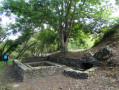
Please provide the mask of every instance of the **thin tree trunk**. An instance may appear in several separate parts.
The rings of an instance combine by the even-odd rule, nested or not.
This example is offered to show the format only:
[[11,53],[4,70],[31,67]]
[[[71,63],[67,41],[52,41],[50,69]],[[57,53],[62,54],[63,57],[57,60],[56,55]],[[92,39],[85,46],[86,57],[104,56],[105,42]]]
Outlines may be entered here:
[[18,51],[20,52],[19,53],[16,58],[16,59],[20,58],[18,57],[21,56],[22,51],[23,52],[27,45],[27,42],[30,40],[27,40],[24,44],[22,49]]
[[30,45],[19,54],[16,58],[17,59],[22,56],[25,51],[27,50],[33,45],[37,43],[37,41],[35,42]]

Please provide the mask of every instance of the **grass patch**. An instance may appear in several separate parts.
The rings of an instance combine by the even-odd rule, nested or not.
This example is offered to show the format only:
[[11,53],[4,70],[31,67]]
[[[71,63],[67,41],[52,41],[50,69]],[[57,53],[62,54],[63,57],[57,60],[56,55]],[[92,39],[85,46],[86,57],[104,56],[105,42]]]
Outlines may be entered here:
[[0,71],[5,69],[5,67],[3,63],[1,61],[0,63]]
[[[0,71],[5,69],[7,67],[4,65],[4,61],[1,61],[0,64]],[[13,61],[14,60],[8,60],[7,64],[8,62],[8,65],[11,65]],[[22,62],[22,59],[20,59],[17,61]]]
[[[0,71],[5,69],[7,67],[4,65],[4,61],[1,61],[0,64]],[[10,60],[9,59],[8,64],[12,64],[12,60]]]

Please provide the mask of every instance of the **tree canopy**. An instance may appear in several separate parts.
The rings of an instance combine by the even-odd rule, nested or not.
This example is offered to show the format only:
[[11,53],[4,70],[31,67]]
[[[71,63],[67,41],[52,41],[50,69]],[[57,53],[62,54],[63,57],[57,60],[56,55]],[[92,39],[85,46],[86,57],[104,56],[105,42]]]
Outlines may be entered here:
[[[23,42],[23,46],[27,44],[27,41],[29,41],[31,37],[37,37],[37,39],[35,39],[40,47],[43,47],[40,49],[42,49],[48,45],[52,46],[52,44],[57,46],[57,50],[59,48],[62,53],[67,53],[68,49],[68,43],[72,40],[78,42],[78,45],[84,44],[85,42],[84,38],[93,37],[92,35],[94,34],[98,35],[103,30],[104,32],[104,26],[106,29],[106,26],[109,22],[109,17],[111,14],[110,4],[108,4],[109,0],[61,0],[13,0],[4,0],[2,5],[2,10],[8,17],[12,14],[16,15],[17,16],[15,24],[13,24],[9,26],[12,30],[14,34],[17,32],[21,32],[22,34],[23,35],[14,41],[6,52],[8,52],[16,49],[11,49],[12,47],[16,48],[17,47]],[[4,33],[0,28],[2,36],[3,37],[0,37],[1,42],[4,38]],[[36,47],[31,47],[31,51]],[[39,50],[37,46],[36,46],[38,50]],[[46,26],[46,28],[43,27]],[[34,34],[37,33],[39,34]]]

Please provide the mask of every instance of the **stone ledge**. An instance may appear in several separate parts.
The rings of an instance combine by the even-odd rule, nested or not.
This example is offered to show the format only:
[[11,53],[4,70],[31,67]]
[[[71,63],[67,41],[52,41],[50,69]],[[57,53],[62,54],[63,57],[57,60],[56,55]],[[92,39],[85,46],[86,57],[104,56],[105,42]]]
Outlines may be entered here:
[[29,68],[28,67],[17,60],[13,60],[13,65],[17,65],[19,67],[24,70],[28,70]]
[[99,67],[94,67],[87,70],[83,71],[75,70],[70,68],[66,68],[64,71],[64,74],[75,78],[85,79],[89,78],[87,77],[94,73],[94,71]]
[[33,62],[38,62],[47,60],[48,57],[30,57],[28,58],[24,58],[22,59],[22,63],[26,63]]
[[67,68],[64,70],[64,74],[75,78],[86,79],[88,78],[88,74],[87,73],[83,73],[82,71],[70,69],[71,68]]
[[72,59],[68,58],[56,57],[49,56],[48,59],[48,61],[54,62],[62,64],[69,66],[76,66],[80,61],[80,59]]

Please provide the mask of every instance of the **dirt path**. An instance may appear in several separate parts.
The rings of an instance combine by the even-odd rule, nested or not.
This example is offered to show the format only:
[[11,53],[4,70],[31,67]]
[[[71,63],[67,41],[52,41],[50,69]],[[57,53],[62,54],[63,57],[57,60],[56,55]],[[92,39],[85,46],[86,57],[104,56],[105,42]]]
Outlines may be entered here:
[[[66,77],[66,76],[60,74],[60,75],[44,77],[41,77],[36,79],[32,79],[26,80],[23,82],[21,82],[17,74],[16,74],[14,69],[10,66],[4,71],[2,78],[3,76],[4,78],[4,80],[9,82],[9,83],[6,87],[10,88],[8,89],[11,90],[119,90],[119,66],[112,70],[108,69],[104,69],[106,70],[99,68],[97,69],[94,74],[87,79],[75,79],[70,77]],[[2,89],[4,88],[0,89],[0,90],[4,90]],[[13,88],[11,87],[16,86]]]
[[119,88],[119,79],[116,77],[119,77],[119,73],[117,76],[117,72],[103,70],[103,71],[99,69],[98,69],[93,76],[91,76],[87,79],[76,79],[68,77],[62,75],[52,76],[41,78],[28,80],[23,82],[24,83],[19,83],[20,86],[16,89],[21,90],[118,90]]

